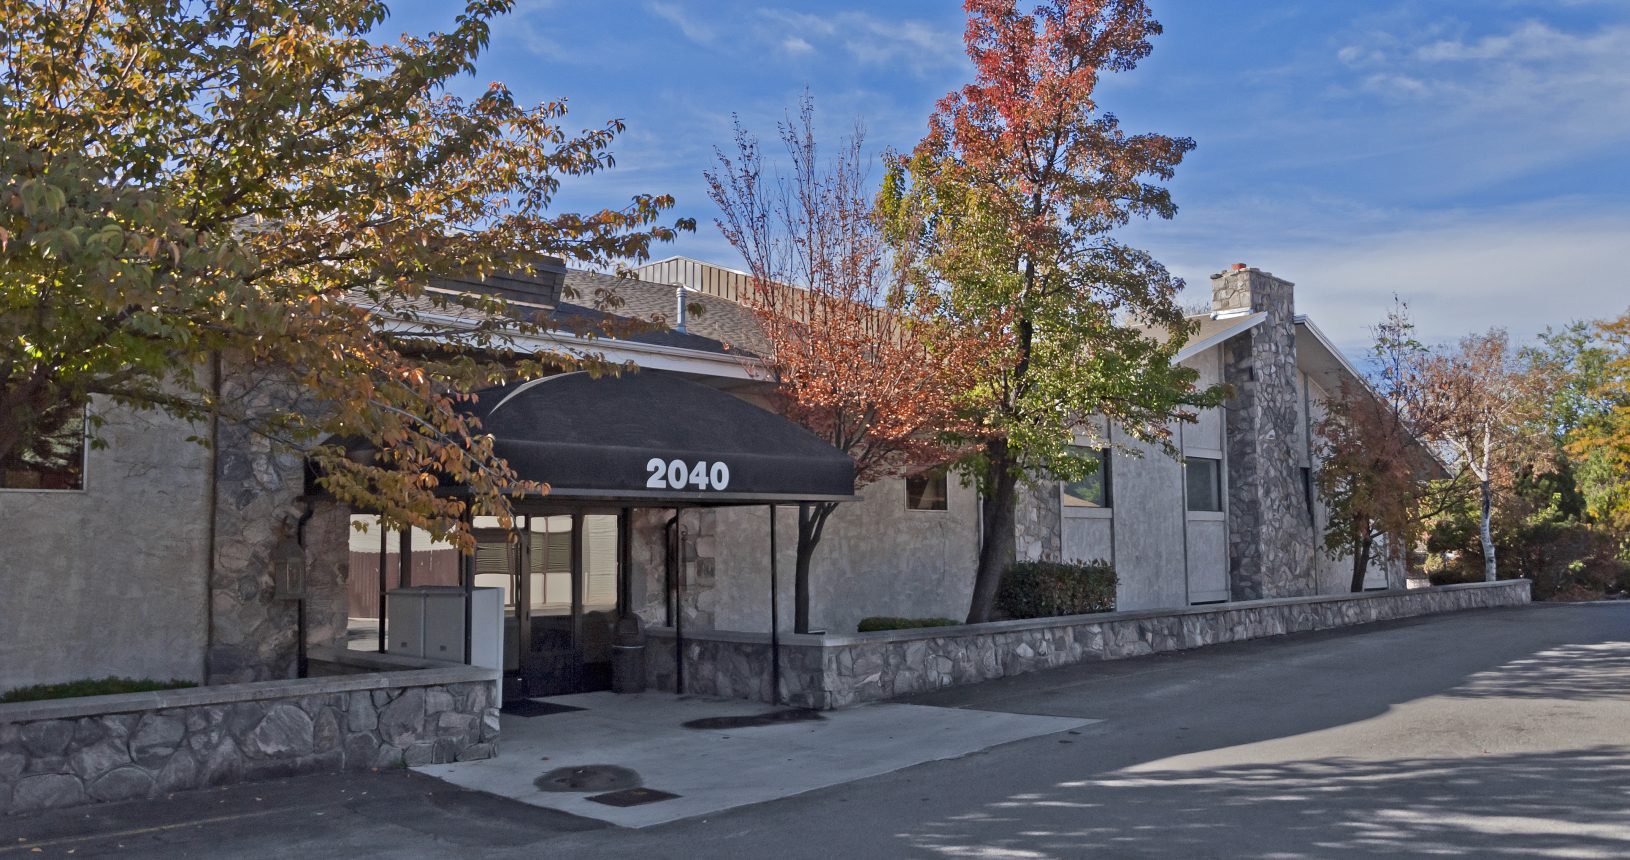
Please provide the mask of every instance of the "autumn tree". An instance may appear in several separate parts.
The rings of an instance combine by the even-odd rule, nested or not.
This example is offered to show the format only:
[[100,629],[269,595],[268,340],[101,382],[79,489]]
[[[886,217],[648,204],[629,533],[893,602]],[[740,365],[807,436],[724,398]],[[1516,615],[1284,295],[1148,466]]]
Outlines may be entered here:
[[[850,456],[854,462],[857,487],[943,462],[951,455],[945,436],[960,427],[958,394],[964,378],[988,350],[984,342],[961,337],[897,284],[887,243],[874,213],[861,130],[844,140],[831,159],[823,162],[814,131],[812,100],[804,97],[797,118],[778,125],[789,167],[786,175],[771,175],[756,138],[737,122],[733,154],[719,153],[717,168],[706,172],[710,196],[719,208],[718,227],[741,256],[754,285],[747,299],[765,338],[762,352],[747,363],[754,376],[772,383],[776,409]],[[795,569],[795,630],[809,631],[810,564],[837,502],[800,504]]]
[[1102,74],[1129,71],[1149,53],[1160,26],[1142,0],[1049,0],[1027,15],[1014,0],[967,0],[966,45],[974,67],[974,81],[940,100],[926,136],[886,177],[882,204],[893,236],[918,288],[939,293],[946,316],[1002,349],[968,380],[962,404],[973,421],[974,454],[963,461],[982,491],[983,537],[968,621],[988,620],[1003,570],[1014,560],[1017,488],[1027,475],[1077,480],[1095,467],[1071,449],[1077,435],[1097,436],[1096,415],[1136,438],[1167,443],[1173,419],[1192,420],[1194,408],[1219,403],[1219,393],[1197,391],[1195,373],[1172,362],[1189,333],[1176,297],[1182,283],[1150,255],[1116,240],[1111,234],[1135,217],[1171,218],[1177,209],[1164,186],[1194,141],[1155,134],[1129,134],[1098,103],[1095,91]]
[[1630,532],[1630,310],[1617,318],[1572,328],[1548,340],[1548,354],[1559,357],[1565,384],[1554,388],[1562,408],[1551,410],[1561,416],[1559,430],[1566,451],[1577,463],[1590,512],[1595,519],[1623,533]]
[[1446,463],[1469,473],[1476,480],[1479,512],[1479,534],[1486,582],[1497,579],[1496,549],[1491,522],[1497,493],[1510,486],[1522,467],[1547,457],[1552,452],[1548,439],[1537,439],[1532,431],[1542,412],[1547,383],[1544,369],[1519,361],[1504,330],[1465,337],[1457,345],[1434,352],[1422,359],[1418,373],[1422,414],[1431,427],[1424,437],[1434,443]]
[[[579,133],[567,132],[565,101],[523,105],[500,83],[466,99],[450,92],[455,78],[471,72],[508,0],[472,0],[447,32],[387,41],[375,36],[388,11],[379,0],[284,0],[278,3],[148,0],[0,0],[0,393],[0,460],[50,445],[92,400],[192,419],[242,421],[264,437],[308,454],[337,498],[439,534],[457,531],[467,503],[435,492],[444,480],[467,485],[477,504],[502,513],[519,483],[459,406],[466,390],[586,357],[515,352],[512,335],[538,330],[494,299],[426,293],[431,276],[477,278],[499,271],[526,271],[542,254],[590,264],[639,257],[689,223],[659,224],[672,199],[641,194],[624,207],[579,215],[551,211],[561,181],[607,169],[620,122]],[[223,384],[218,370],[273,380],[288,397],[254,400]],[[470,321],[452,330],[433,321],[451,303]],[[347,457],[360,447],[374,450],[373,458]]]
[[1322,542],[1331,557],[1351,560],[1351,592],[1363,592],[1368,568],[1381,547],[1391,561],[1402,562],[1419,541],[1427,523],[1454,505],[1462,493],[1455,480],[1442,480],[1442,468],[1422,441],[1432,430],[1422,403],[1420,370],[1428,351],[1416,338],[1406,305],[1398,301],[1375,330],[1370,356],[1373,372],[1369,383],[1359,379],[1345,380],[1314,427],[1321,448],[1316,483],[1329,514]]

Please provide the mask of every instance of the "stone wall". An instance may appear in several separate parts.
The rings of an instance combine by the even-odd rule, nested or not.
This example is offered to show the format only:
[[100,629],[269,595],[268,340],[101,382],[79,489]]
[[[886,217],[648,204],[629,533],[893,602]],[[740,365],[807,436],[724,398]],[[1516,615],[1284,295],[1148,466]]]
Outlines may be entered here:
[[495,754],[499,725],[491,670],[453,667],[230,685],[158,692],[0,705],[0,814],[160,796],[172,792],[303,773],[437,763],[488,758]]
[[1226,411],[1226,486],[1230,588],[1234,601],[1309,595],[1316,592],[1313,570],[1316,549],[1312,524],[1306,512],[1301,470],[1306,454],[1306,441],[1298,431],[1302,403],[1299,390],[1294,314],[1293,284],[1251,267],[1213,275],[1213,311],[1267,312],[1265,321],[1225,342],[1223,380],[1234,389]]
[[[782,636],[780,702],[801,707],[828,709],[1090,661],[1118,659],[1291,633],[1315,631],[1443,612],[1528,604],[1528,580],[1505,581],[1353,595],[1274,599],[1160,611],[1126,612],[839,636]],[[770,701],[770,644],[762,634],[687,632],[685,643],[685,692]],[[654,689],[674,690],[674,640],[671,628],[649,629],[648,681]]]

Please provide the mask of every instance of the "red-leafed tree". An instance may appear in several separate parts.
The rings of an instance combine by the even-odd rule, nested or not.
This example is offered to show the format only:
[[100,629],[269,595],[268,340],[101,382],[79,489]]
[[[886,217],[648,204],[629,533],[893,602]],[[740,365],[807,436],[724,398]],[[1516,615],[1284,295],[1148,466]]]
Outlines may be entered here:
[[[815,143],[812,101],[804,98],[797,118],[778,127],[791,166],[788,175],[769,176],[757,140],[737,122],[733,155],[719,153],[717,167],[706,175],[722,233],[741,255],[754,284],[748,302],[764,334],[762,353],[749,366],[755,375],[772,383],[776,408],[853,458],[857,487],[944,462],[953,455],[945,437],[962,428],[958,397],[972,368],[989,352],[986,343],[958,336],[946,319],[922,304],[894,278],[890,250],[874,213],[859,128],[824,162]],[[808,632],[810,563],[837,503],[823,502],[799,506],[795,583],[795,628]]]
[[1324,532],[1324,548],[1332,557],[1349,559],[1352,565],[1350,591],[1363,592],[1368,566],[1381,548],[1390,560],[1401,563],[1416,546],[1428,522],[1456,505],[1464,490],[1459,479],[1440,480],[1443,470],[1425,444],[1439,430],[1433,408],[1426,402],[1420,370],[1429,353],[1416,338],[1405,304],[1398,302],[1374,331],[1372,384],[1355,379],[1345,381],[1314,428],[1322,449],[1316,484],[1330,514]]
[[885,181],[883,203],[892,234],[919,288],[939,292],[946,312],[1002,349],[968,381],[963,405],[976,420],[975,453],[964,462],[983,490],[983,539],[968,621],[987,621],[1002,574],[1014,558],[1017,485],[1026,475],[1078,480],[1094,467],[1071,448],[1076,435],[1099,436],[1093,416],[1103,416],[1135,438],[1169,443],[1172,420],[1193,419],[1193,408],[1219,403],[1219,392],[1196,390],[1195,373],[1172,362],[1189,333],[1176,297],[1182,283],[1149,255],[1115,240],[1111,234],[1134,217],[1172,217],[1176,208],[1161,182],[1169,178],[1194,141],[1155,134],[1128,135],[1098,103],[1095,91],[1102,74],[1130,70],[1147,55],[1160,26],[1142,0],[1051,0],[1024,14],[1015,0],[967,0],[966,42],[976,79],[940,101],[926,137]]

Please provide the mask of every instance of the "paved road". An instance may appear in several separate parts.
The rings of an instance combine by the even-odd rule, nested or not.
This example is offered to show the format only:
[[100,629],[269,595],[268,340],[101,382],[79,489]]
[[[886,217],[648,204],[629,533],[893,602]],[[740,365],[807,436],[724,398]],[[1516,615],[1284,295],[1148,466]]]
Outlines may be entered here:
[[1103,719],[1078,733],[1046,736],[779,801],[640,831],[621,830],[455,789],[411,773],[307,778],[91,810],[0,820],[0,858],[50,856],[317,858],[574,857],[862,858],[867,857],[1352,857],[1402,853],[1466,857],[1630,857],[1630,603],[1481,611],[1058,670],[920,697],[916,703]]

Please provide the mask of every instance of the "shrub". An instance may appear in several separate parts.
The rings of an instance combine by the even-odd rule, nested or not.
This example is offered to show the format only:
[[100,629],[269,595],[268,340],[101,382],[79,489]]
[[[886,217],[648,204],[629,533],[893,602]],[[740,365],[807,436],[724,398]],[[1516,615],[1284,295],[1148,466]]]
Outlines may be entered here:
[[862,618],[858,625],[858,632],[871,632],[889,630],[924,628],[954,626],[962,623],[951,619],[938,617],[928,618],[875,617]]
[[1069,563],[1047,562],[1022,562],[1012,565],[1004,572],[997,595],[997,609],[1008,618],[1037,618],[1114,611],[1117,577],[1112,565],[1103,561]]
[[97,679],[87,679],[55,684],[46,684],[14,688],[0,695],[0,703],[46,700],[196,687],[193,682],[174,679],[167,681],[113,677]]

